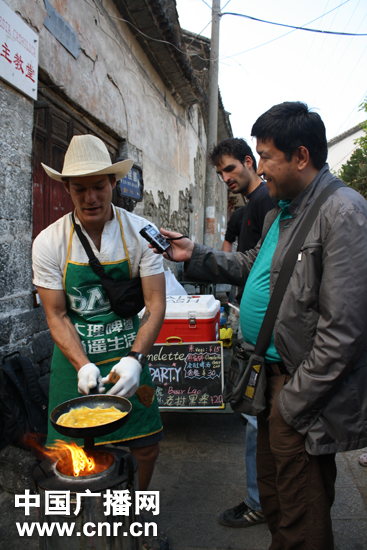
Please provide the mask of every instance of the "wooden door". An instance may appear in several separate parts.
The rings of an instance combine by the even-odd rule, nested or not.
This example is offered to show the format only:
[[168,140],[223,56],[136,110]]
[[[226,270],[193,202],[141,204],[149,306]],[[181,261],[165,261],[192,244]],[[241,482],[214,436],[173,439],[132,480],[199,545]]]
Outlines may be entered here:
[[33,155],[33,231],[32,235],[33,239],[44,229],[67,213],[72,211],[74,207],[69,194],[65,190],[63,184],[48,177],[42,167],[41,162],[60,172],[62,171],[65,153],[73,135],[79,135],[89,133],[103,139],[110,153],[113,163],[117,156],[118,150],[118,142],[102,132],[98,132],[93,125],[81,119],[57,99],[54,103],[42,97],[40,101],[35,102],[34,116]]

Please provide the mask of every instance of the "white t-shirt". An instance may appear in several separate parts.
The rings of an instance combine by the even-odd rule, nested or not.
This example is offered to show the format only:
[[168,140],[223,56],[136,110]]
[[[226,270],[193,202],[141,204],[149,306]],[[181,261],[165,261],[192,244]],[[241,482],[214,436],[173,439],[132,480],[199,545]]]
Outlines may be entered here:
[[[119,261],[125,259],[126,257],[119,221],[116,215],[116,209],[120,216],[131,267],[131,278],[144,277],[155,275],[164,272],[162,256],[155,254],[148,246],[148,242],[138,233],[141,229],[151,222],[125,210],[113,206],[113,219],[105,223],[101,240],[101,251],[97,249],[79,221],[76,212],[74,212],[75,220],[81,227],[89,242],[95,255],[101,263]],[[63,290],[63,275],[67,257],[72,224],[71,212],[49,226],[38,235],[33,244],[32,256],[33,264],[33,284],[48,289]],[[81,263],[88,263],[88,257],[75,231],[74,230],[69,261]]]

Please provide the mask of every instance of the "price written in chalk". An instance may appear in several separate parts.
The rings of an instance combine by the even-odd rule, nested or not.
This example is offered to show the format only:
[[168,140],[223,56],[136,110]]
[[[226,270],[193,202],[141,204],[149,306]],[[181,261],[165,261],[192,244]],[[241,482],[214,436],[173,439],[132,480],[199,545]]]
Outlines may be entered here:
[[159,344],[154,347],[152,353],[148,355],[148,364],[156,391],[157,402],[161,407],[202,408],[217,408],[222,406],[223,368],[222,346],[216,342],[202,342],[186,344],[165,345]]

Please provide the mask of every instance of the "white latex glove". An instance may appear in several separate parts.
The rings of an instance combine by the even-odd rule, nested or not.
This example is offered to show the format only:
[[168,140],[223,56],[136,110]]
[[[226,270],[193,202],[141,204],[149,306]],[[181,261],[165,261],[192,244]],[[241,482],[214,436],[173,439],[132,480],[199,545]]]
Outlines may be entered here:
[[90,390],[91,389],[97,387],[99,393],[103,393],[106,389],[103,387],[101,375],[99,368],[93,363],[88,363],[83,366],[78,372],[78,392],[82,394],[88,395]]
[[[118,374],[120,378],[115,384],[107,393],[109,395],[114,395],[122,397],[131,397],[137,390],[140,384],[140,376],[142,369],[142,367],[138,360],[130,356],[121,359],[110,371]],[[109,375],[101,379],[103,383],[109,383]]]

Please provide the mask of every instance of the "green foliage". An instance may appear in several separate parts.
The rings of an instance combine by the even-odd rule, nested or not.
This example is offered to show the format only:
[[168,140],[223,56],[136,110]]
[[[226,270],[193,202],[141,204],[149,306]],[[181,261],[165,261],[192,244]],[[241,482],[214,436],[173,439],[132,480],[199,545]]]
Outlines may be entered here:
[[[364,135],[354,142],[359,146],[354,152],[346,163],[342,165],[338,175],[345,183],[357,191],[367,199],[367,121],[364,125]],[[361,106],[361,110],[367,111],[367,99]]]

